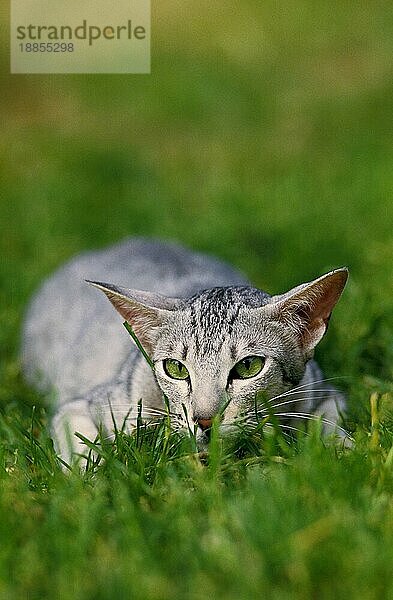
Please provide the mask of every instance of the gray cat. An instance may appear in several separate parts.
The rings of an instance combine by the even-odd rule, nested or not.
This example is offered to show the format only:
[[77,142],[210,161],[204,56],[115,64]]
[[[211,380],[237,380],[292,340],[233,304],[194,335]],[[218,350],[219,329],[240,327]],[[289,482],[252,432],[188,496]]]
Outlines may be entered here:
[[[222,262],[171,243],[136,238],[126,240],[107,249],[81,254],[60,269],[43,284],[30,305],[23,329],[22,362],[26,379],[43,391],[53,391],[57,409],[52,423],[54,436],[60,455],[69,462],[86,449],[74,433],[78,432],[93,441],[100,426],[109,435],[113,430],[113,417],[120,429],[125,424],[129,430],[135,425],[138,412],[138,402],[142,399],[142,417],[149,422],[165,415],[163,393],[168,397],[172,427],[195,431],[200,448],[206,444],[213,417],[220,413],[222,432],[230,431],[240,422],[251,426],[273,410],[285,433],[297,428],[298,419],[312,419],[321,414],[326,429],[340,434],[339,417],[345,406],[343,396],[325,381],[317,364],[312,360],[313,350],[324,334],[332,311],[344,288],[348,274],[345,268],[335,270],[281,295],[273,296],[252,287],[242,275]],[[122,319],[129,323],[155,366],[153,371],[122,325]],[[115,313],[105,294],[122,318]],[[257,400],[263,391],[264,403]]]

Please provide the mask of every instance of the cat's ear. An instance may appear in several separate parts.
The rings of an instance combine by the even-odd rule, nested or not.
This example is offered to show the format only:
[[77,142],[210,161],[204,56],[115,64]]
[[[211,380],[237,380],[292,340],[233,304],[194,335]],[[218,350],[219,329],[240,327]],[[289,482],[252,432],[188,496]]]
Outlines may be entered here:
[[149,292],[133,290],[117,286],[111,284],[86,280],[90,284],[104,292],[115,308],[125,320],[129,323],[145,350],[151,354],[157,337],[158,330],[170,313],[179,307],[180,300]]
[[328,273],[311,282],[299,286],[282,295],[272,297],[269,305],[271,316],[292,328],[300,338],[301,344],[306,355],[311,355],[313,350],[324,334],[327,328],[331,313],[345,286],[348,276],[348,271],[345,267]]

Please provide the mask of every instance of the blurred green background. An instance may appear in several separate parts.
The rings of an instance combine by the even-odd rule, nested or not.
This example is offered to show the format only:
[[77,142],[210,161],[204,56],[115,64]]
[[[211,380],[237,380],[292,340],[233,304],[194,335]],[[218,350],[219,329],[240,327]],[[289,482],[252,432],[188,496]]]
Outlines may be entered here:
[[[3,38],[0,105],[3,127],[0,144],[1,206],[0,265],[1,309],[0,345],[2,380],[1,402],[28,400],[28,392],[22,387],[17,358],[21,314],[28,298],[40,281],[67,258],[85,248],[100,247],[134,233],[173,239],[227,259],[249,275],[255,284],[275,294],[337,266],[348,265],[352,276],[318,356],[328,375],[351,376],[344,384],[358,404],[374,385],[383,386],[392,378],[393,244],[392,228],[393,138],[393,10],[390,2],[315,2],[277,3],[252,0],[187,3],[172,0],[154,4],[152,20],[152,75],[9,75],[7,40]],[[8,28],[8,13],[2,8],[2,23]]]

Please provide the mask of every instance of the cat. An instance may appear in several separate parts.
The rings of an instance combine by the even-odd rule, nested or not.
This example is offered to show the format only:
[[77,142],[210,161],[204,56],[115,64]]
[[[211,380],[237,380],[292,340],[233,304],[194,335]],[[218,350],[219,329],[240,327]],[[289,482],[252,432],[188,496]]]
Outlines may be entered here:
[[[52,430],[57,450],[64,461],[70,463],[87,450],[74,432],[94,441],[99,427],[109,435],[116,425],[132,430],[138,416],[138,402],[142,399],[142,418],[148,421],[161,418],[165,411],[164,394],[167,399],[173,428],[196,431],[197,444],[206,447],[213,418],[220,413],[220,429],[224,434],[238,423],[256,424],[256,417],[268,414],[262,403],[256,408],[256,399],[262,391],[284,432],[296,429],[296,419],[311,419],[321,415],[326,430],[341,435],[340,416],[345,410],[345,397],[326,381],[313,357],[314,348],[326,331],[331,313],[344,288],[348,274],[347,268],[337,269],[280,295],[273,296],[253,287],[243,275],[220,260],[191,251],[174,243],[132,237],[107,249],[84,253],[74,258],[48,279],[37,292],[28,309],[22,332],[22,366],[26,379],[43,392],[52,393],[56,408],[52,423]],[[153,371],[122,325],[122,320],[128,322],[154,366]]]

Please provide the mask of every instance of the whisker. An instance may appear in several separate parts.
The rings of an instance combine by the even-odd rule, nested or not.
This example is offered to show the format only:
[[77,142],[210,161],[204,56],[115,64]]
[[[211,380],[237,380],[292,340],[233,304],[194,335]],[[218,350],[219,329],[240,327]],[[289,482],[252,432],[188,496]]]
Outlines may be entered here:
[[[294,426],[284,424],[280,424],[278,425],[282,433],[287,439],[290,439],[290,434],[286,433],[286,431],[282,431],[284,429],[290,431],[295,431],[299,433],[304,433],[308,435],[307,433],[300,429]],[[260,422],[250,419],[250,424],[252,425],[252,429],[260,425]],[[266,427],[270,428],[274,430],[274,425],[271,423],[267,421],[264,425],[264,429]]]
[[269,414],[268,413],[262,414],[259,412],[257,414],[259,418],[260,416],[260,420],[255,419],[255,411],[253,411],[253,412],[236,418],[234,421],[234,424],[243,424],[247,422],[252,422],[260,425],[260,421],[269,416]]
[[[169,416],[167,411],[161,411],[152,409],[142,409],[142,418],[150,416],[161,417],[161,418]],[[101,407],[100,409],[102,414],[108,411],[112,414],[127,414],[126,408],[128,407],[120,408],[119,407],[115,408],[105,407],[103,411]],[[131,418],[136,418],[138,414],[134,414]],[[170,413],[170,417],[173,413]]]
[[323,418],[323,420],[327,423],[332,425],[336,425],[337,424],[333,421],[326,418],[321,415],[317,415],[313,413],[309,413],[297,411],[295,412],[276,412],[275,415],[276,416],[296,417],[303,418],[318,419]]
[[[323,416],[310,413],[300,412],[283,412],[277,411],[273,413],[275,417],[297,418],[307,420],[321,420],[322,423],[329,425],[342,432],[348,438],[353,441],[353,439],[347,430],[333,421]],[[264,419],[270,415],[265,410],[263,411],[253,412],[240,418],[239,422],[259,424]],[[287,401],[281,405],[292,403],[294,401]],[[255,416],[259,418],[259,422],[255,417]],[[280,428],[285,425],[280,424]],[[275,408],[277,408],[276,404]]]
[[280,429],[284,429],[298,432],[299,433],[306,435],[310,435],[309,433],[301,429],[297,428],[293,426],[282,424],[284,425],[280,425]]
[[[297,402],[306,402],[311,399],[306,397],[302,397],[300,398],[296,398],[279,403],[275,404],[268,404],[269,408],[274,409],[275,409],[282,406],[290,404],[293,404]],[[323,400],[324,399],[329,400],[329,396],[326,396],[326,392],[324,392],[324,394],[313,399],[319,400]]]
[[315,420],[313,421],[319,420],[323,423],[331,426],[339,430],[346,435],[349,439],[353,440],[348,431],[333,421],[324,417],[321,415],[317,415],[308,413],[294,412],[285,412],[281,413],[279,412],[274,414],[278,417],[284,417],[304,419],[305,420]]
[[[105,404],[99,405],[100,410],[101,409],[113,409],[114,406],[119,409],[126,408],[132,408],[131,404],[129,403],[120,403],[116,402],[113,404]],[[150,411],[152,412],[156,412],[164,414],[168,414],[165,408],[163,408],[144,406],[142,403],[142,412]]]
[[106,436],[101,439],[104,441],[112,440],[112,442],[115,438],[115,434],[113,433],[111,434]]
[[303,390],[299,390],[293,389],[283,393],[282,395],[278,395],[272,398],[273,399],[271,400],[280,398],[281,396],[284,397],[291,396],[289,395],[303,394],[308,395],[306,394],[323,393],[332,393],[333,388],[327,389],[329,388],[324,388],[318,389],[312,388],[314,389]]
[[314,384],[324,383],[338,379],[342,379],[346,376],[334,376],[336,377],[325,378],[317,380],[314,380],[304,384],[296,386],[272,398],[271,400],[275,400],[281,398],[281,397],[285,397],[305,388],[311,388],[309,387],[316,385]]

